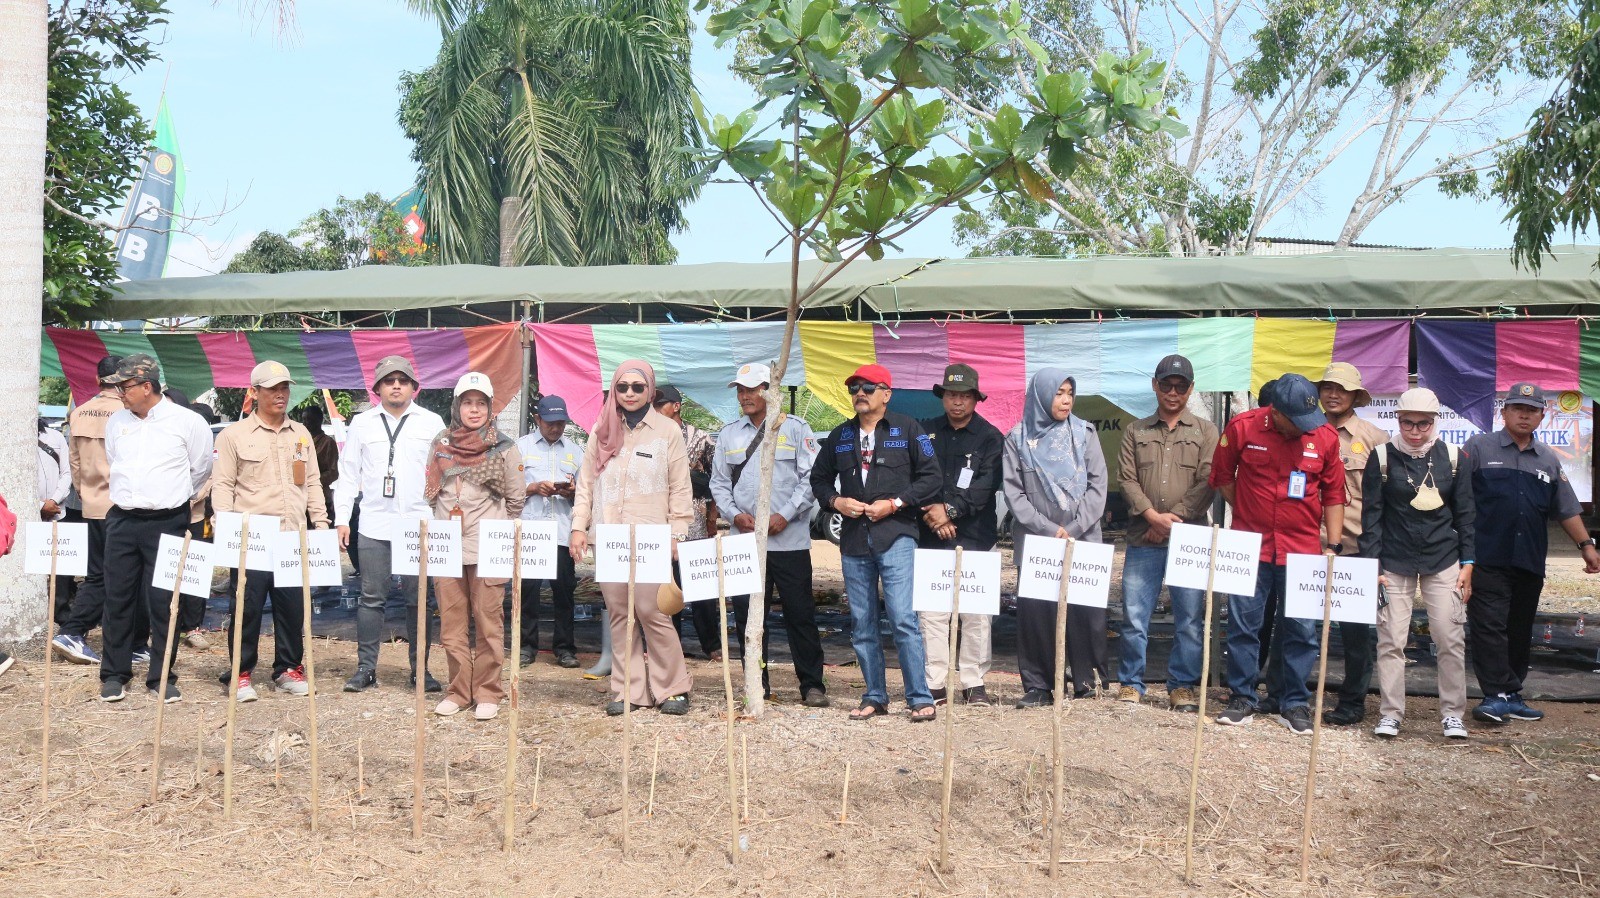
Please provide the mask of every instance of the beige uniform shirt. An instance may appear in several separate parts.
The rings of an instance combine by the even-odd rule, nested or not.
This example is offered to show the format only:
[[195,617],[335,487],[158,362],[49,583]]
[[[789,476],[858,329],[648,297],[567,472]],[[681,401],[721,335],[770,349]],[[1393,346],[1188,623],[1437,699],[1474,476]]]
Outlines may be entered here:
[[[470,482],[458,475],[445,478],[432,504],[435,519],[448,520],[455,509],[460,509],[462,532],[462,559],[464,566],[477,564],[478,528],[480,521],[511,520],[519,518],[527,497],[520,487],[524,486],[523,467],[520,452],[513,446],[482,464],[500,464],[504,466],[500,481],[510,486],[512,495],[501,497],[494,495],[484,486]],[[484,581],[491,584],[505,581]]]
[[218,512],[241,512],[279,516],[281,530],[296,531],[309,516],[313,528],[322,529],[329,525],[315,452],[309,431],[299,423],[286,419],[281,428],[273,429],[253,415],[224,429],[216,440],[216,457],[212,472],[211,495],[213,509]]
[[1368,457],[1376,446],[1389,442],[1389,434],[1377,426],[1353,413],[1343,424],[1335,428],[1339,436],[1341,457],[1345,465],[1347,502],[1344,514],[1343,534],[1340,540],[1342,555],[1354,555],[1357,551],[1357,539],[1361,533],[1362,479]]
[[[572,525],[574,531],[589,531],[593,523],[669,524],[674,538],[681,539],[687,535],[693,521],[692,492],[686,448],[681,428],[674,422],[652,409],[648,412],[637,427],[627,431],[620,452],[610,460],[602,474],[596,476],[594,458],[599,441],[590,437],[576,484]],[[615,414],[609,407],[602,414]]]
[[1119,478],[1122,493],[1128,504],[1127,540],[1129,545],[1160,545],[1149,538],[1149,524],[1142,517],[1147,510],[1176,514],[1187,523],[1206,524],[1214,493],[1208,482],[1219,434],[1216,426],[1185,411],[1180,416],[1175,427],[1169,429],[1158,415],[1137,420],[1125,430],[1119,455]]
[[109,494],[109,464],[105,450],[105,433],[109,418],[124,407],[114,390],[103,390],[98,395],[73,410],[67,422],[70,433],[69,454],[72,481],[79,495],[84,519],[100,520],[105,518],[111,505]]

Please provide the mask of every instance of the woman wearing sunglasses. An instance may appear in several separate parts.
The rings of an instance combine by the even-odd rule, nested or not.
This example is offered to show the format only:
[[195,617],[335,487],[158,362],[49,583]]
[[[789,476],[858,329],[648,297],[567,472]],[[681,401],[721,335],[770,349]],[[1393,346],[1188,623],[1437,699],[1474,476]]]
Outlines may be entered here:
[[[689,465],[683,433],[678,425],[651,407],[656,385],[652,367],[642,360],[628,360],[618,367],[590,439],[576,483],[570,549],[575,562],[581,559],[588,545],[592,523],[670,525],[674,545],[685,538],[693,516]],[[672,618],[658,610],[656,584],[636,584],[634,592],[635,617],[644,638],[634,638],[631,659],[611,665],[612,699],[605,708],[609,715],[623,714],[625,700],[637,707],[659,706],[661,713],[686,715],[692,682]],[[613,653],[627,652],[627,583],[606,583],[599,586],[607,609]],[[625,695],[624,671],[631,668],[631,691]],[[645,664],[644,647],[650,645],[648,669]]]

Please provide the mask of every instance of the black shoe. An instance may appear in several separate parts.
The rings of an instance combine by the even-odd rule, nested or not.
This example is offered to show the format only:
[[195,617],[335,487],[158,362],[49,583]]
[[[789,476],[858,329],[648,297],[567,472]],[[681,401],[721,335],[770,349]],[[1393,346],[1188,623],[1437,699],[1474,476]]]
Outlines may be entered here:
[[146,686],[153,697],[159,695],[165,703],[175,703],[181,700],[181,693],[175,684],[168,683],[163,691],[156,686]]
[[99,699],[100,701],[109,703],[122,701],[126,696],[124,686],[121,682],[113,680],[103,681]]
[[556,662],[559,667],[571,669],[580,666],[576,656],[572,651],[560,650],[556,652]]
[[1323,712],[1323,724],[1337,726],[1348,726],[1359,724],[1364,719],[1365,713],[1364,703],[1360,705],[1347,704],[1342,702],[1333,709]]
[[930,689],[930,692],[936,706],[947,704],[947,690],[943,688]]
[[0,674],[4,674],[14,663],[14,658],[5,652],[0,651]]
[[[621,716],[624,712],[623,703],[619,700],[614,700],[607,703],[605,707],[605,713],[609,716]],[[632,710],[641,710],[647,706],[633,704]]]
[[534,665],[536,658],[536,653],[530,652],[523,652],[520,656],[520,665],[523,667],[528,667]]
[[1278,699],[1274,696],[1268,695],[1258,703],[1255,710],[1259,713],[1270,716],[1278,714],[1280,710],[1280,704]]
[[831,706],[831,700],[825,691],[815,690],[803,690],[803,704],[808,707],[817,708],[825,708]]
[[982,706],[990,706],[991,703],[984,686],[980,686],[968,688],[963,691],[963,700],[967,705]]
[[1232,697],[1226,707],[1215,719],[1217,724],[1230,726],[1244,726],[1250,723],[1257,708],[1254,703],[1249,697],[1236,695]]
[[377,686],[375,671],[371,668],[363,665],[358,667],[357,671],[346,681],[343,687],[344,692],[361,692]]
[[1313,724],[1311,711],[1308,706],[1303,705],[1282,710],[1278,717],[1279,722],[1286,726],[1291,732],[1297,735],[1310,735],[1313,731]]
[[686,694],[672,697],[661,703],[658,708],[660,713],[677,716],[687,715],[689,708],[689,702]]
[[[437,693],[442,692],[442,686],[440,682],[435,679],[431,673],[426,673],[425,676],[424,688],[426,693]],[[414,674],[408,678],[408,688],[414,691],[416,683]]]
[[1021,699],[1015,703],[1015,707],[1021,709],[1053,706],[1053,695],[1051,691],[1040,689],[1033,689],[1027,691]]

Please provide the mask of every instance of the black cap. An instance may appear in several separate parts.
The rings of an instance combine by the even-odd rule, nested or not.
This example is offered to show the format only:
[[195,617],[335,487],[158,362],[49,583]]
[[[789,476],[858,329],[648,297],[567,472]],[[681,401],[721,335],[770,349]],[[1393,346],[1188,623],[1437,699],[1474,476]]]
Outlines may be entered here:
[[163,393],[164,397],[178,406],[187,407],[190,405],[190,400],[186,393],[176,388],[168,387]]
[[97,379],[102,382],[116,374],[118,367],[121,363],[122,357],[114,355],[109,355],[104,357],[98,362],[97,369]]
[[987,397],[979,390],[978,379],[978,374],[974,368],[965,364],[953,364],[946,367],[942,382],[933,387],[932,392],[937,396],[942,397],[945,392],[970,392],[975,393],[978,400],[983,401]]
[[1522,405],[1542,409],[1546,407],[1546,398],[1543,389],[1537,385],[1530,383],[1516,383],[1511,386],[1504,401],[1504,405]]
[[652,405],[661,405],[667,403],[683,403],[683,398],[679,390],[670,384],[658,386]]
[[1195,379],[1193,365],[1187,358],[1179,354],[1173,354],[1165,357],[1159,362],[1153,375],[1154,379],[1158,381],[1174,376],[1181,377],[1192,384]]

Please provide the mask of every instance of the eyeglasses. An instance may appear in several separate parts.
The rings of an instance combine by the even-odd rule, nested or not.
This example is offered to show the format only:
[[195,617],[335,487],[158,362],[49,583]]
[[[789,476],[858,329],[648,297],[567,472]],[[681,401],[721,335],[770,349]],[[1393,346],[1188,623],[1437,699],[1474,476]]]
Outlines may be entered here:
[[851,396],[863,393],[867,395],[873,395],[881,388],[887,388],[885,385],[873,383],[856,383],[847,386],[848,391]]
[[1432,419],[1399,419],[1398,423],[1401,428],[1420,431],[1429,428],[1433,423]]
[[1160,392],[1176,394],[1186,392],[1190,389],[1191,385],[1188,381],[1176,383],[1165,381],[1161,381],[1156,384]]
[[125,394],[130,387],[137,386],[143,384],[148,385],[152,382],[145,380],[130,380],[115,385],[115,390],[120,394]]
[[616,385],[616,389],[619,394],[644,394],[648,388],[646,384],[642,383],[623,382]]

